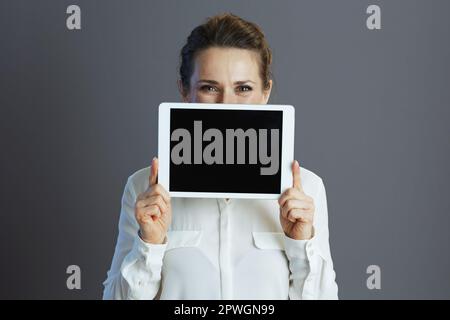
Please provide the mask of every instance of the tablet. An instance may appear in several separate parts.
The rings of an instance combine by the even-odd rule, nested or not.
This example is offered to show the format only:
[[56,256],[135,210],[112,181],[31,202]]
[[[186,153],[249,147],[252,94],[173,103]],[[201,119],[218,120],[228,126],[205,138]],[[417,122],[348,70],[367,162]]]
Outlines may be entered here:
[[284,190],[292,186],[292,164],[294,152],[294,107],[289,105],[208,104],[204,103],[162,103],[159,107],[158,132],[158,151],[159,163],[158,182],[170,193],[171,197],[231,198],[277,199]]

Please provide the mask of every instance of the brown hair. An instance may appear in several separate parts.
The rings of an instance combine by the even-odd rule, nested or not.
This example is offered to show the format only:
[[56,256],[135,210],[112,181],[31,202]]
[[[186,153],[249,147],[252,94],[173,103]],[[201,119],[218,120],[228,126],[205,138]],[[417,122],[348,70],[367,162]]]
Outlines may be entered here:
[[227,47],[253,50],[259,54],[260,60],[260,73],[264,89],[269,89],[272,76],[270,68],[272,61],[272,54],[264,35],[261,29],[255,24],[230,13],[225,13],[208,18],[205,23],[200,25],[193,29],[180,53],[181,63],[179,70],[182,85],[184,92],[189,91],[190,85],[190,79],[192,75],[195,55],[200,51],[212,47]]

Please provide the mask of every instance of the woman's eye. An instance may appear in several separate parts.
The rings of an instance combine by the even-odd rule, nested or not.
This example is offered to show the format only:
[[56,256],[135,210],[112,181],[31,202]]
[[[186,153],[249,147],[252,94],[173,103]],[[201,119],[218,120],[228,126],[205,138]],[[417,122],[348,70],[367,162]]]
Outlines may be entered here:
[[210,92],[214,92],[218,91],[216,87],[208,85],[203,85],[205,86],[201,86],[200,90],[203,91]]
[[238,87],[238,91],[243,92],[251,91],[252,89],[252,87],[246,85],[244,86],[240,86]]

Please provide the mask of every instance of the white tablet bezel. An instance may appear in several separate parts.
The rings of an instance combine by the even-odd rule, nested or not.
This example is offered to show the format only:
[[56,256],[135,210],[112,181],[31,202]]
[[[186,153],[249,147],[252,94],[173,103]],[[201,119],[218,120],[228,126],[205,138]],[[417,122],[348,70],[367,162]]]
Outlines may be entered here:
[[173,103],[165,102],[160,104],[158,115],[158,153],[159,163],[158,182],[170,193],[171,197],[217,198],[234,198],[257,199],[278,199],[281,194],[261,193],[231,193],[209,192],[187,192],[171,191],[169,187],[170,151],[170,111],[172,108],[179,109],[205,109],[220,110],[225,109],[230,110],[278,110],[283,112],[282,121],[282,153],[280,166],[281,174],[281,193],[288,188],[292,186],[292,163],[294,155],[295,115],[295,110],[293,106],[289,105],[259,105],[237,104],[219,104],[197,103]]

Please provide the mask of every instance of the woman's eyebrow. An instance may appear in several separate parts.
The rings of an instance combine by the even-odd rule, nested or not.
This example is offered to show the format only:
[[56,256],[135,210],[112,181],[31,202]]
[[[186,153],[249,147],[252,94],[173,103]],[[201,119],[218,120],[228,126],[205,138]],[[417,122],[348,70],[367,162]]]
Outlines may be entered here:
[[[201,79],[196,82],[198,83],[207,83],[217,85],[220,83],[218,81],[205,79]],[[251,80],[242,80],[240,81],[235,81],[234,84],[241,85],[250,82],[255,84],[257,83]]]
[[236,84],[241,85],[249,82],[256,84],[254,81],[250,80],[246,80],[242,81],[237,81],[233,83]]
[[220,83],[214,80],[201,79],[196,82],[198,83],[205,83],[214,84],[216,85]]

